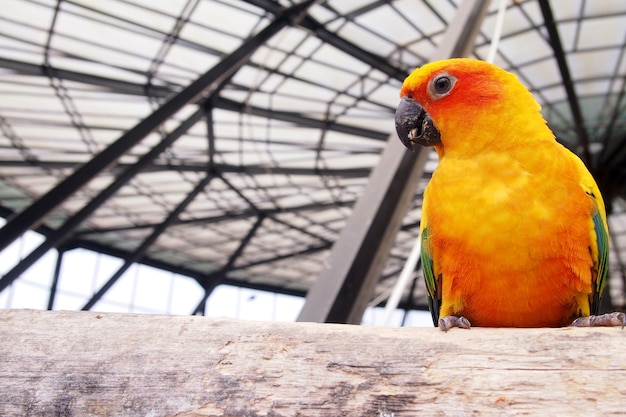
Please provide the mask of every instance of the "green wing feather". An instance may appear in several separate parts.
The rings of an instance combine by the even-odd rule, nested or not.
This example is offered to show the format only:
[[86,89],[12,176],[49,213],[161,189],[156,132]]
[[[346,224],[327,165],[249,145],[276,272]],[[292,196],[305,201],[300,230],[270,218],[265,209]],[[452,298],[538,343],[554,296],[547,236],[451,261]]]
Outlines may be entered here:
[[[593,271],[595,275],[592,279],[593,286],[593,290],[590,302],[591,315],[597,315],[600,307],[601,298],[606,282],[608,270],[608,263],[609,241],[608,233],[605,222],[600,210],[597,206],[593,216],[593,221],[597,246],[598,259],[594,259]],[[591,193],[594,198],[596,197]]]
[[428,299],[428,303],[434,325],[438,326],[441,301],[440,294],[437,288],[437,280],[435,277],[433,269],[433,261],[429,237],[429,230],[426,226],[422,231],[421,244],[421,260],[423,273],[425,281]]

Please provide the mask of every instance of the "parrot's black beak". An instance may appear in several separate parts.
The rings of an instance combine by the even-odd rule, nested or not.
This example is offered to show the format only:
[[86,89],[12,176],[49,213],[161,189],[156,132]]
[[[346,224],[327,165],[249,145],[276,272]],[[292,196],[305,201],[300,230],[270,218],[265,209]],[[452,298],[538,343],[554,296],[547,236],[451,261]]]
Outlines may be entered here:
[[433,121],[430,116],[419,103],[411,97],[409,95],[402,97],[401,101],[396,110],[395,117],[395,124],[397,133],[401,141],[409,150],[414,151],[414,145],[417,144],[424,146],[432,146],[441,144],[440,133],[435,126]]

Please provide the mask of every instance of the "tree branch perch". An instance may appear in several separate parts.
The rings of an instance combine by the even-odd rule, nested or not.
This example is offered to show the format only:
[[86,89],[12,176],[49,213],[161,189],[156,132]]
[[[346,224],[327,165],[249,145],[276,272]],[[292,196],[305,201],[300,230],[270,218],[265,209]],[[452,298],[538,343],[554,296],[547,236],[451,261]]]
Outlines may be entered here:
[[452,329],[448,334],[433,328],[389,328],[303,323],[269,323],[198,317],[162,316],[75,312],[0,310],[0,415],[57,416],[351,416],[393,417],[423,415],[453,416],[476,415],[622,415],[626,396],[626,332],[616,328],[504,329]]

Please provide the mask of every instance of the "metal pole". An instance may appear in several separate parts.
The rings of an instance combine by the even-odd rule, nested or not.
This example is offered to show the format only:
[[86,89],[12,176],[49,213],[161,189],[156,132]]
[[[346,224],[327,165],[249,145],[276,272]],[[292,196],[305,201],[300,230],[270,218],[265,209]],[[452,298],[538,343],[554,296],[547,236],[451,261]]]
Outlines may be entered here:
[[57,258],[53,275],[53,279],[51,284],[48,304],[47,309],[52,310],[54,306],[54,303],[56,295],[62,264],[63,259],[65,251],[64,249],[59,249],[57,252]]
[[[422,173],[428,154],[426,149],[413,154],[399,144],[395,131],[389,136],[387,146],[374,170],[364,193],[355,206],[353,213],[332,250],[328,264],[321,272],[317,280],[309,291],[298,321],[359,323],[377,282],[402,220]],[[469,55],[490,0],[462,1],[454,18],[450,23],[442,43],[432,60]]]
[[192,315],[196,315],[201,313],[204,315],[207,300],[210,295],[217,286],[222,283],[227,274],[231,271],[236,261],[240,256],[250,241],[254,236],[266,217],[263,213],[260,212],[255,223],[242,240],[236,250],[232,253],[227,262],[217,273],[210,274],[202,283],[205,290],[205,293],[202,299],[194,310]]
[[135,251],[126,258],[124,263],[100,289],[85,305],[81,310],[90,310],[101,298],[130,267],[134,263],[140,260],[145,254],[150,247],[161,235],[178,217],[197,196],[201,192],[202,192],[214,177],[213,175],[209,174],[200,181],[196,186],[185,198],[167,217],[163,222],[156,227],[150,235],[142,243]]

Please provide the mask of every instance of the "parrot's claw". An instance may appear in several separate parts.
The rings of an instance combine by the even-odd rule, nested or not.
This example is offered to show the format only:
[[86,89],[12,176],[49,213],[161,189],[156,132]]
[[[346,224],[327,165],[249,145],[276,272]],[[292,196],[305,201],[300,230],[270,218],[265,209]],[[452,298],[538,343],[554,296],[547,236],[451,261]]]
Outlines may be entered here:
[[571,326],[578,327],[602,327],[621,326],[622,330],[626,324],[626,314],[622,312],[615,312],[594,316],[580,317],[572,322]]
[[438,324],[439,328],[443,331],[446,332],[450,329],[454,327],[466,329],[470,329],[471,327],[469,320],[464,317],[450,316],[446,316],[439,319]]

